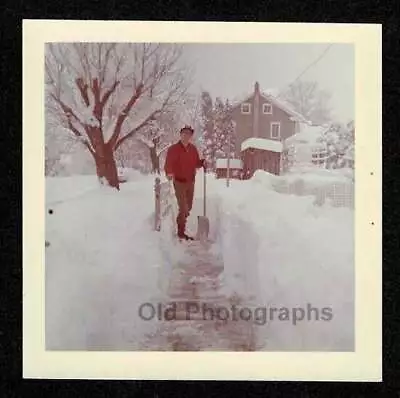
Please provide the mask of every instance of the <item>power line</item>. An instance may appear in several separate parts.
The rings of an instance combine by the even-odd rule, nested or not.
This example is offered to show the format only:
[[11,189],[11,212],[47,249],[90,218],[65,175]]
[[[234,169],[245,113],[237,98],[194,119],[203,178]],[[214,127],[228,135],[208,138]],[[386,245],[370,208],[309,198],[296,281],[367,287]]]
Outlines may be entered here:
[[301,72],[288,86],[290,86],[296,82],[298,80],[312,67],[318,63],[326,54],[333,45],[334,44],[329,44],[325,49],[320,55],[317,59],[316,59]]

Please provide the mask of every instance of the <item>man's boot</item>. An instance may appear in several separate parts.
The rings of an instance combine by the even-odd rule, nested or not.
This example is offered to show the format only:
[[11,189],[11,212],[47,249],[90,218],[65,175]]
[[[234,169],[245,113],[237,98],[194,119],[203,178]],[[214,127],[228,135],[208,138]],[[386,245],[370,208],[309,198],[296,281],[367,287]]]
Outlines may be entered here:
[[178,214],[177,221],[177,235],[179,239],[186,239],[185,236],[185,223],[181,221],[183,220],[181,218]]
[[195,239],[189,236],[185,233],[186,221],[187,220],[183,221],[181,217],[178,216],[177,219],[177,229],[178,233],[177,234],[179,239],[188,240],[193,240]]

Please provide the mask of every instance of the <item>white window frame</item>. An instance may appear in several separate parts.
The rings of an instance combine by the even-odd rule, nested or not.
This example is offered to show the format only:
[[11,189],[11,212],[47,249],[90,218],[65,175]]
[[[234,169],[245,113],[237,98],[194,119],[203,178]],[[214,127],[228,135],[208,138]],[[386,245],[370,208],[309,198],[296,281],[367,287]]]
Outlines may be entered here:
[[[244,114],[251,114],[251,103],[242,103],[241,106],[241,113]],[[249,110],[248,112],[245,112],[243,109],[244,106],[248,106]]]
[[[272,114],[272,104],[270,103],[263,103],[263,114]],[[270,107],[270,112],[267,112],[265,111],[266,105]]]
[[[270,125],[270,137],[274,139],[280,139],[281,137],[280,126],[280,122],[271,122]],[[278,127],[278,134],[277,136],[273,136],[273,125],[277,125]]]

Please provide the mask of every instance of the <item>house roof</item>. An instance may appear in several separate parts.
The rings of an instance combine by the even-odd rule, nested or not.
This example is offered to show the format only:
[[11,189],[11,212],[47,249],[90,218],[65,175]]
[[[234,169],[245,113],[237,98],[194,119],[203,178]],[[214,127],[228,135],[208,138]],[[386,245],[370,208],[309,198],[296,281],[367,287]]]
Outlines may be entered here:
[[[230,168],[234,168],[241,169],[242,167],[242,161],[239,159],[230,159],[230,165],[229,163]],[[227,168],[227,160],[229,159],[223,158],[219,159],[216,159],[216,168]]]
[[[288,102],[283,100],[284,99],[279,98],[279,89],[268,89],[266,90],[260,91],[260,95],[265,99],[272,103],[275,106],[279,108],[285,112],[290,115],[292,120],[306,122],[305,117],[293,109],[293,108]],[[244,102],[248,100],[254,96],[254,92],[248,95],[248,93],[236,98],[232,103],[232,107],[235,108]]]
[[260,138],[252,137],[243,141],[241,145],[241,151],[243,151],[249,148],[259,149],[274,152],[278,152],[278,153],[282,152],[282,143],[279,141],[271,140],[263,138]]
[[286,101],[285,101],[277,96],[267,92],[261,92],[261,96],[270,101],[271,103],[287,113],[288,114],[292,116],[293,120],[299,121],[306,122],[306,118],[302,115],[293,109],[293,107]]

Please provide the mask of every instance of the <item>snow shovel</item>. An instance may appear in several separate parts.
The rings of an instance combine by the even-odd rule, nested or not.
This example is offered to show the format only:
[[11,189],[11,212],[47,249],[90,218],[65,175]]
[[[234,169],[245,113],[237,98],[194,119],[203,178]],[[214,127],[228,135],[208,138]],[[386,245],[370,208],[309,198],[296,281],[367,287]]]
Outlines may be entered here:
[[206,216],[206,171],[207,170],[203,169],[203,201],[204,199],[203,206],[203,216],[198,216],[198,222],[197,239],[201,241],[207,240],[209,232],[209,220]]

